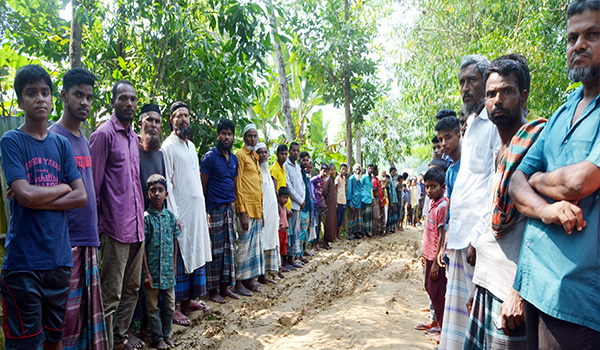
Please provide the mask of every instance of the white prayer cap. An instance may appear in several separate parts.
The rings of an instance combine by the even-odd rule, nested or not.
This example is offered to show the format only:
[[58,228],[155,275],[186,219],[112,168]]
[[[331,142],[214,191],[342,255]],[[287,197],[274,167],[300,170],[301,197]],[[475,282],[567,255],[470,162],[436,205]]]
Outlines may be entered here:
[[257,128],[255,124],[251,123],[247,125],[246,125],[243,130],[243,134],[241,135],[245,136],[246,132],[250,130],[256,130],[257,132]]
[[263,142],[259,142],[256,146],[256,150],[262,149],[263,148],[268,150],[268,149],[265,143]]

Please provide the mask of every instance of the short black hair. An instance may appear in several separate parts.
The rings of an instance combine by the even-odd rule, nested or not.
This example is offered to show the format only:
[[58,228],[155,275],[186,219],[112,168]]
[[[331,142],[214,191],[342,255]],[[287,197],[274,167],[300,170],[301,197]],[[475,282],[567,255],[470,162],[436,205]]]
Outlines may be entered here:
[[436,125],[435,126],[435,130],[436,132],[447,131],[453,131],[457,133],[457,134],[460,133],[460,122],[458,118],[456,117],[447,117],[438,121]]
[[445,172],[447,171],[447,165],[446,161],[440,158],[434,158],[436,159],[432,159],[428,165],[429,166],[439,167],[441,169]]
[[371,165],[373,166],[373,170],[378,170],[378,166],[376,165]]
[[526,90],[526,81],[529,80],[529,70],[525,71],[523,64],[518,61],[512,59],[504,58],[500,58],[502,59],[497,59],[492,62],[486,71],[484,78],[484,83],[487,83],[489,77],[492,73],[496,73],[504,77],[508,77],[512,72],[516,76],[519,89],[519,92]]
[[424,176],[424,181],[428,181],[429,180],[437,182],[441,185],[445,185],[445,174],[443,170],[437,167],[433,167],[426,172]]
[[49,74],[44,68],[39,65],[27,65],[18,69],[15,76],[14,85],[14,89],[16,93],[18,101],[22,101],[22,91],[26,84],[35,82],[41,79],[43,79],[49,87],[52,95],[54,88],[53,84]]
[[455,117],[457,116],[456,111],[455,111],[451,109],[442,109],[436,114],[435,118],[438,120],[440,120],[446,117],[451,117],[451,116]]
[[284,151],[288,151],[288,148],[286,144],[279,144],[276,150],[276,153],[279,153]]
[[372,164],[368,164],[367,168],[368,167],[376,167]]
[[391,166],[389,170],[391,174],[392,171],[397,171],[397,168],[393,166],[392,167]]
[[116,98],[117,92],[117,90],[119,86],[124,84],[132,86],[135,90],[135,86],[130,81],[126,80],[119,80],[113,85],[112,90],[112,99]]
[[98,78],[93,74],[84,68],[76,67],[69,70],[64,74],[63,79],[63,90],[67,92],[74,86],[81,85],[81,84],[90,85],[93,89],[95,86],[95,82]]
[[288,195],[288,196],[290,195],[290,191],[289,190],[286,186],[281,186],[283,187],[280,187],[278,191],[279,195],[280,196],[284,195]]
[[291,151],[292,146],[293,147],[297,147],[300,148],[300,145],[296,142],[291,142],[289,147]]
[[219,133],[223,130],[229,130],[233,133],[235,134],[235,127],[234,122],[228,119],[223,119],[219,121],[217,125],[217,134],[221,134]]
[[409,173],[405,172],[402,174],[402,177],[405,181],[407,179],[409,175],[407,174]]
[[330,163],[328,166],[328,168],[329,170],[333,168],[335,169],[336,168],[334,163]]
[[146,183],[148,189],[153,185],[158,184],[162,184],[165,188],[166,191],[167,187],[167,182],[164,176],[163,176],[159,174],[153,174],[149,176]]
[[349,168],[348,167],[346,163],[341,163],[340,168],[341,169],[343,167]]
[[522,55],[520,54],[513,53],[511,54],[503,55],[495,59],[497,60],[506,59],[515,61],[521,65],[525,72],[525,77],[524,86],[525,90],[530,91],[530,71],[528,65],[528,59]]
[[436,134],[432,139],[432,141],[431,139],[432,144],[440,143],[439,139],[438,138]]
[[600,11],[600,1],[596,0],[573,0],[567,10],[567,20],[574,15],[583,13],[584,11],[589,10]]
[[299,158],[301,159],[307,156],[309,156],[310,158],[310,156],[309,152],[305,151],[303,151],[299,154]]
[[323,163],[320,168],[320,170],[329,170],[329,164]]

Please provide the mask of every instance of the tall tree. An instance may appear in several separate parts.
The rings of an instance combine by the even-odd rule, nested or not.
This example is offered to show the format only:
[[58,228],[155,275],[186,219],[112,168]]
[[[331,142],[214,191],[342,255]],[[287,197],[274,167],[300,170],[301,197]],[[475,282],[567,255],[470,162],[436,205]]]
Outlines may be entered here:
[[69,53],[69,60],[71,68],[78,67],[82,67],[81,57],[82,35],[82,27],[80,22],[80,18],[78,18],[78,10],[80,3],[78,0],[71,0],[72,15],[70,36]]

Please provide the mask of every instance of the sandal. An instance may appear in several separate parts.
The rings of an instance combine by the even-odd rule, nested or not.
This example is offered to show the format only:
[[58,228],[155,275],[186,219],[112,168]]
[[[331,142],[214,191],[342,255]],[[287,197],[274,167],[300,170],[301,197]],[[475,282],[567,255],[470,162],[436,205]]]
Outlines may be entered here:
[[234,288],[232,291],[237,294],[243,296],[252,296],[253,294],[254,293],[250,290],[245,288],[242,289]]
[[173,319],[173,323],[177,325],[186,326],[191,326],[191,322],[189,318],[182,313],[181,310],[179,310],[177,309],[174,314]]
[[206,312],[210,310],[210,307],[206,305],[202,302],[199,302],[194,300],[190,300],[189,307],[185,308],[185,310],[182,306],[182,312],[187,313],[194,311],[202,311]]
[[413,328],[416,330],[428,330],[432,328],[432,325],[429,323],[422,323],[417,325]]

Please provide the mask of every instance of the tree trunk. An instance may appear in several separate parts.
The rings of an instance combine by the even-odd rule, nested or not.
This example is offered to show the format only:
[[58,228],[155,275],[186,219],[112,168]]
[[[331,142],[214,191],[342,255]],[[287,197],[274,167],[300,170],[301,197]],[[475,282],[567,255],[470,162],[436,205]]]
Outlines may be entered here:
[[281,111],[283,118],[287,141],[290,142],[296,139],[295,127],[292,118],[289,97],[289,89],[281,47],[278,37],[277,20],[275,14],[275,10],[271,0],[266,0],[269,7],[270,14],[269,15],[269,21],[271,29],[270,34],[271,39],[274,44],[274,57],[279,78],[279,88],[281,104]]
[[[352,128],[351,105],[351,95],[350,72],[349,61],[347,52],[344,55],[344,78],[343,82],[344,98],[345,117],[346,127],[346,145],[347,163],[349,167],[352,167],[353,161],[352,152],[353,154],[352,145]],[[347,22],[349,18],[349,0],[344,0],[344,21]]]
[[71,31],[70,36],[69,55],[70,67],[73,68],[82,66],[81,58],[82,38],[82,27],[76,15],[76,11],[79,5],[80,4],[78,0],[71,0],[72,12]]
[[356,126],[356,163],[361,164],[361,167],[363,162],[362,155],[362,138],[361,140],[362,135],[361,126]]

